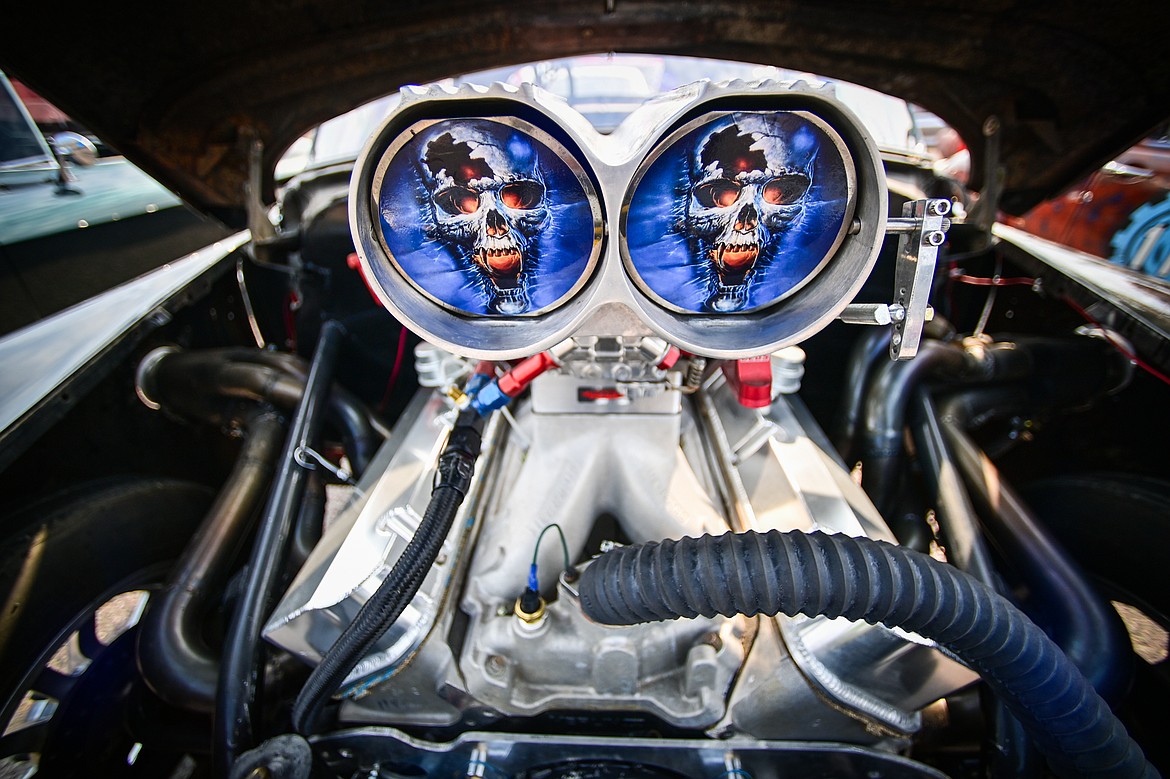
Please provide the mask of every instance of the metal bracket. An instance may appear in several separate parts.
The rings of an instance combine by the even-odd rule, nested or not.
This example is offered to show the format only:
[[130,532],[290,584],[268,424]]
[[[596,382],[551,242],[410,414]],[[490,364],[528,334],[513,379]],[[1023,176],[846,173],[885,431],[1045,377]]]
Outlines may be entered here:
[[848,324],[875,325],[879,326],[892,325],[890,355],[892,360],[909,360],[917,354],[924,324],[933,319],[934,311],[928,304],[930,290],[934,276],[939,248],[944,241],[951,224],[947,216],[950,212],[951,202],[945,199],[922,199],[904,204],[902,217],[888,219],[886,233],[900,235],[895,274],[895,301],[891,304],[854,303],[847,306],[837,318]]
[[[244,193],[248,227],[251,232],[253,251],[266,255],[267,248],[276,238],[276,231],[268,216],[268,210],[261,198],[263,179],[263,155],[264,147],[262,141],[250,132],[246,137],[248,160],[249,165],[248,176],[244,184]],[[257,258],[266,260],[267,256]]]
[[895,273],[895,305],[904,311],[902,318],[894,318],[891,338],[890,355],[893,360],[909,360],[917,354],[927,314],[929,295],[934,276],[939,248],[945,240],[951,222],[945,217],[950,213],[951,203],[945,199],[926,199],[908,202],[903,207],[903,217],[914,219],[914,228],[900,236]]

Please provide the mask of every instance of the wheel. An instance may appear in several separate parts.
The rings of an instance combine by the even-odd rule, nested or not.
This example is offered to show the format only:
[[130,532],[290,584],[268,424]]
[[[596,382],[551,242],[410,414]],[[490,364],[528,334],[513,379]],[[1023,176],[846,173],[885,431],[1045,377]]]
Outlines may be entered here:
[[4,598],[0,621],[0,777],[60,776],[163,775],[160,763],[178,764],[185,756],[156,751],[136,737],[126,703],[140,687],[135,661],[135,627],[153,589],[159,586],[208,509],[214,493],[205,487],[175,480],[139,479],[81,487],[5,521],[8,528],[21,528],[0,544],[0,592]]

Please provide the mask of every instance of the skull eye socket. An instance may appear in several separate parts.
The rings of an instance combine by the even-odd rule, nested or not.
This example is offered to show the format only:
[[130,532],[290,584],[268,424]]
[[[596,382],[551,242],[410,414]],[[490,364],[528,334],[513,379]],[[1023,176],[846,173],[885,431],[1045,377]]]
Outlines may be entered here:
[[474,213],[479,207],[479,195],[472,190],[462,187],[451,187],[435,195],[434,201],[445,211],[453,215],[464,215]]
[[519,181],[507,184],[501,188],[499,197],[503,205],[511,209],[524,210],[534,208],[542,201],[544,192],[542,186],[534,181]]
[[706,208],[725,207],[731,206],[738,200],[742,187],[738,183],[724,179],[719,179],[701,185],[694,190],[694,194],[700,205]]
[[792,173],[775,177],[768,181],[763,188],[762,196],[765,202],[774,205],[785,205],[790,204],[801,198],[809,188],[811,182],[807,176],[797,173]]

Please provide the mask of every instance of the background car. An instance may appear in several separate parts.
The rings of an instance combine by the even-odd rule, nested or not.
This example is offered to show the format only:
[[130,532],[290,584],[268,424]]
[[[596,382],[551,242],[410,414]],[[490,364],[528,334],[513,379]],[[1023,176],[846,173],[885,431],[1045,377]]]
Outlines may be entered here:
[[11,82],[0,72],[0,295],[6,303],[0,310],[0,335],[8,333],[84,300],[215,240],[227,232],[184,206],[179,199],[110,148],[90,137],[83,128],[23,84]]
[[1167,227],[1167,193],[1170,189],[1170,145],[1164,133],[1152,135],[1128,149],[1111,162],[1056,197],[1039,205],[1023,216],[1010,221],[1014,225],[1035,234],[1163,280],[1170,280],[1170,265],[1166,265],[1170,250],[1162,237]]

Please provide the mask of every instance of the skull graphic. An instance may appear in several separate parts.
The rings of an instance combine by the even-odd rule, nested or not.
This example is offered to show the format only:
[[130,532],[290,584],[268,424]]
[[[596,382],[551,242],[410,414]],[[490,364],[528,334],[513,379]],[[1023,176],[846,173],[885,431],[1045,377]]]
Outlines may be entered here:
[[533,143],[524,134],[498,122],[470,121],[441,131],[424,144],[418,166],[430,208],[423,211],[432,218],[423,226],[429,238],[440,241],[458,256],[487,299],[487,309],[495,314],[514,315],[528,310],[527,277],[539,260],[537,236],[547,227],[551,215],[546,202],[546,189]]
[[693,255],[703,260],[710,293],[704,306],[716,312],[734,312],[746,306],[752,278],[773,260],[781,236],[799,222],[812,181],[812,158],[797,162],[791,132],[783,116],[757,114],[735,114],[732,121],[697,144],[689,162],[688,193],[679,231],[691,242]]

